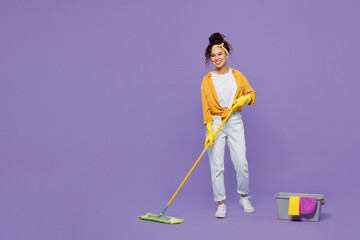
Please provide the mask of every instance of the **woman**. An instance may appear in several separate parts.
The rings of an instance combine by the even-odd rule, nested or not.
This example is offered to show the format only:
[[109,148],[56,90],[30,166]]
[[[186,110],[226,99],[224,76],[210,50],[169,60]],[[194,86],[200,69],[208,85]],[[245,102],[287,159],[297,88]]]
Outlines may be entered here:
[[[242,106],[246,103],[250,105],[254,104],[256,97],[255,93],[242,73],[226,65],[226,60],[232,51],[232,47],[228,42],[224,40],[225,36],[219,33],[213,33],[209,39],[209,44],[205,51],[206,63],[210,61],[216,68],[208,73],[203,79],[201,87],[204,121],[207,131],[205,143],[205,148],[208,148],[208,153],[211,171],[212,184],[214,195],[214,200],[219,203],[215,216],[219,218],[226,217],[224,174],[224,162],[225,142],[228,145],[230,152],[232,162],[236,171],[237,185],[237,191],[240,195],[239,202],[244,211],[250,213],[255,211],[250,202],[248,194],[249,190],[249,180],[248,163],[246,157],[246,152],[244,130],[241,112]],[[234,111],[223,126],[213,143],[213,135],[231,110],[235,110]]]

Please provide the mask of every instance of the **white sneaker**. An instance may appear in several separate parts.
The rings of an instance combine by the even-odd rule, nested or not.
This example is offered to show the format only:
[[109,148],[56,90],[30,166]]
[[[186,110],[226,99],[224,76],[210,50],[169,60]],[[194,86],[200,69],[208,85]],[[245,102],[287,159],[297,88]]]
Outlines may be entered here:
[[249,200],[252,197],[248,196],[244,197],[240,196],[239,202],[240,206],[244,208],[244,211],[248,213],[253,213],[255,210],[252,206]]
[[218,204],[217,212],[216,210],[215,217],[220,218],[225,218],[226,216],[226,205],[224,204],[220,204],[219,206]]

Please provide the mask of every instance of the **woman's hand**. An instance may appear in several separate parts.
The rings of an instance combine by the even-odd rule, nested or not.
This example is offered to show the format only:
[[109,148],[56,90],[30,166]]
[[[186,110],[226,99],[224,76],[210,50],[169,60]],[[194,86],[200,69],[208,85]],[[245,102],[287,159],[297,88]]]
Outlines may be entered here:
[[246,102],[248,105],[251,101],[251,99],[252,99],[250,94],[247,95],[243,96],[242,96],[236,99],[233,104],[232,110],[234,111],[238,109],[238,108],[243,106]]
[[205,143],[205,149],[206,149],[210,146],[214,144],[213,139],[213,122],[208,122],[206,125],[207,133]]

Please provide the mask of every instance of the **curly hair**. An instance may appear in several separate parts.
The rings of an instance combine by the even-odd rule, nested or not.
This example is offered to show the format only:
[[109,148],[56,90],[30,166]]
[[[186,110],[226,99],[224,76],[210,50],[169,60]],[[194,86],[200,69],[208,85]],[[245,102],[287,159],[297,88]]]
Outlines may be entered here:
[[210,59],[211,51],[213,46],[216,45],[224,43],[224,47],[227,49],[229,54],[233,53],[232,52],[232,47],[225,39],[224,41],[225,36],[224,35],[217,32],[218,33],[213,33],[209,38],[209,43],[205,51],[205,59],[207,64],[209,63]]

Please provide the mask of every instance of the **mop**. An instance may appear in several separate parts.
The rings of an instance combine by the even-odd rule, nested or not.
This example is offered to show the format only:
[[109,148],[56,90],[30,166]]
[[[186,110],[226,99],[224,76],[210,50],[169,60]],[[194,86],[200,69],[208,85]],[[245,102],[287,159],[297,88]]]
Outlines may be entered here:
[[[203,149],[203,150],[201,154],[186,176],[180,185],[167,204],[160,214],[157,215],[152,213],[148,213],[142,216],[137,217],[142,220],[152,221],[157,222],[171,224],[179,224],[184,222],[184,219],[174,218],[176,217],[166,216],[164,215],[173,200],[178,193],[181,188],[196,166],[205,153],[208,147],[208,146]],[[215,138],[227,120],[234,110],[232,108],[231,110],[227,116],[217,130],[213,137],[214,142]]]

